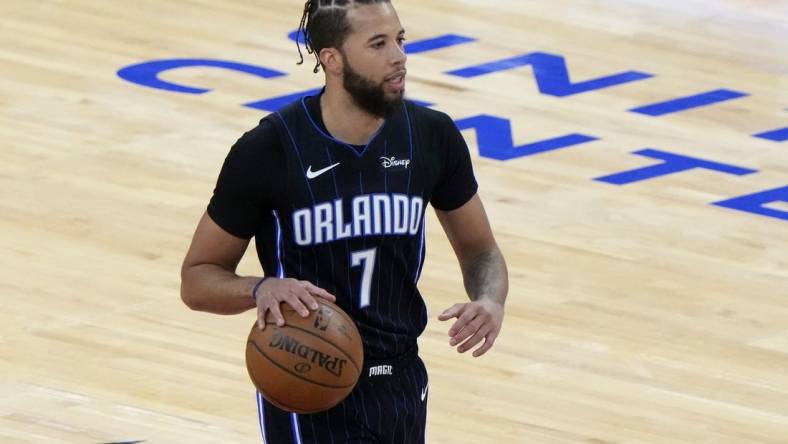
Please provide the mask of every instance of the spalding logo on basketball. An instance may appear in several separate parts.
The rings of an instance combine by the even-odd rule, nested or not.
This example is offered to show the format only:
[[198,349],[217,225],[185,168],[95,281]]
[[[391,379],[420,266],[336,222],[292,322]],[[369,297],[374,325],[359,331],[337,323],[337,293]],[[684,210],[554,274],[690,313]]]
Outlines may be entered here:
[[307,318],[303,318],[285,303],[280,306],[286,322],[284,327],[277,327],[269,312],[266,321],[266,329],[261,331],[254,324],[248,338],[246,350],[246,364],[251,380],[267,401],[284,410],[299,413],[312,413],[328,409],[339,403],[350,393],[357,382],[363,365],[363,349],[360,335],[352,319],[336,305],[324,300],[318,300],[319,308],[311,312]]

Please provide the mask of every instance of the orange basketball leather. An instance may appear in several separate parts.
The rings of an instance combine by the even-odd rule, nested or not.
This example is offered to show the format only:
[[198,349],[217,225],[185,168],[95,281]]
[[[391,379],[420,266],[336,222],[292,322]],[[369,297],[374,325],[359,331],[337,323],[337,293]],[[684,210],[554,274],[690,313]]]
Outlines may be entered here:
[[307,318],[303,318],[287,304],[280,305],[287,325],[277,328],[269,311],[266,321],[266,330],[260,331],[255,323],[250,331],[246,348],[246,364],[251,380],[267,401],[285,410],[298,413],[312,413],[328,409],[342,401],[352,390],[358,380],[363,364],[363,349],[360,335],[352,319],[336,305],[324,300],[318,300],[319,308],[311,312]]

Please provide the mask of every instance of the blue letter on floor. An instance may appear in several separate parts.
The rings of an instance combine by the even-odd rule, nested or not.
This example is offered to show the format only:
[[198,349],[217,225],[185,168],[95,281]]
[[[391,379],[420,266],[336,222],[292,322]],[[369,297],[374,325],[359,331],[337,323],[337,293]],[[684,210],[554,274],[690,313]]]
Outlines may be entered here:
[[264,78],[285,76],[286,73],[263,67],[240,63],[221,60],[199,59],[166,59],[140,63],[125,67],[118,71],[117,75],[127,81],[152,88],[188,94],[202,94],[211,90],[191,87],[164,81],[158,78],[159,74],[175,69],[189,67],[213,67],[242,72]]
[[788,221],[788,211],[767,208],[765,205],[773,202],[784,202],[788,203],[788,186],[784,187],[768,190],[753,194],[743,196],[724,201],[714,203],[714,205],[764,216],[772,217]]
[[781,142],[788,141],[788,127],[778,129],[757,134],[753,136],[756,137],[777,142]]
[[563,97],[600,89],[607,88],[621,84],[647,79],[654,75],[635,71],[628,71],[608,76],[576,83],[570,81],[565,59],[561,56],[542,52],[534,52],[527,54],[447,72],[447,74],[467,78],[476,77],[513,69],[528,65],[532,65],[539,90],[542,94]]
[[455,121],[459,129],[475,129],[477,134],[477,142],[481,156],[503,161],[568,147],[596,140],[596,137],[576,133],[519,146],[514,146],[511,126],[511,122],[507,119],[484,114]]
[[595,180],[616,185],[622,185],[652,179],[671,174],[685,171],[697,168],[706,169],[740,176],[757,172],[757,170],[749,169],[726,164],[709,161],[652,149],[645,149],[632,153],[643,156],[663,160],[664,162],[656,165],[619,173],[594,179]]
[[722,102],[747,96],[747,93],[723,89],[719,89],[713,91],[675,99],[631,109],[630,111],[655,117],[675,113],[686,111],[691,109],[713,105]]

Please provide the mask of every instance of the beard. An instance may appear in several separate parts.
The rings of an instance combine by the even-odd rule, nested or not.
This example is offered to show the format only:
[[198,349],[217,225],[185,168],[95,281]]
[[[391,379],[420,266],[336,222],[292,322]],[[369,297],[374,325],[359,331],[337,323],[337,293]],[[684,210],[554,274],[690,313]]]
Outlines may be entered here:
[[344,88],[350,95],[356,104],[365,111],[377,117],[386,118],[401,108],[404,98],[404,90],[397,93],[394,98],[387,98],[384,88],[385,80],[377,84],[363,76],[351,67],[346,58],[343,69],[343,84]]

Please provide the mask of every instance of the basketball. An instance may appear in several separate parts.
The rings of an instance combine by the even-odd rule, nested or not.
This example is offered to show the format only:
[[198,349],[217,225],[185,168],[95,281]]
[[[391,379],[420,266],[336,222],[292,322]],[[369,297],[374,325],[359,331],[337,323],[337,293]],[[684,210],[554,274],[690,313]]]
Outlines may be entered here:
[[284,410],[297,413],[313,413],[326,410],[338,404],[351,392],[358,380],[363,366],[363,349],[360,335],[353,321],[344,311],[334,304],[318,298],[319,309],[311,311],[309,317],[303,318],[287,304],[280,305],[285,322],[283,327],[277,327],[270,312],[267,313],[265,330],[260,330],[255,322],[250,331],[246,347],[246,365],[251,380],[266,400]]

